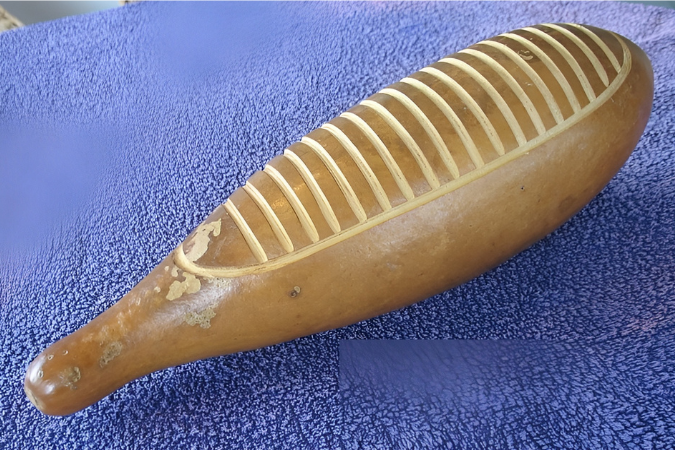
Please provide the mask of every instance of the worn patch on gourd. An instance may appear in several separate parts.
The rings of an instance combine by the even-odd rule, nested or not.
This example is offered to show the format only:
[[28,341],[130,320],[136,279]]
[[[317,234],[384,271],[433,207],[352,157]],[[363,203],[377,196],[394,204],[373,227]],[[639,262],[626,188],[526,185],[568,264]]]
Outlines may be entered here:
[[102,368],[108,365],[113,359],[121,354],[123,347],[120,342],[115,341],[108,344],[104,347],[101,357],[99,359],[99,366]]
[[[192,273],[187,272],[183,272],[184,281],[174,280],[169,288],[169,291],[166,298],[171,301],[175,300],[179,298],[184,294],[190,294],[198,292],[201,288],[201,284],[200,280],[195,277]],[[178,276],[178,272],[173,276]]]
[[210,321],[216,314],[212,307],[211,307],[199,312],[190,312],[184,315],[184,320],[188,325],[193,326],[198,325],[203,329],[210,328],[211,324]]

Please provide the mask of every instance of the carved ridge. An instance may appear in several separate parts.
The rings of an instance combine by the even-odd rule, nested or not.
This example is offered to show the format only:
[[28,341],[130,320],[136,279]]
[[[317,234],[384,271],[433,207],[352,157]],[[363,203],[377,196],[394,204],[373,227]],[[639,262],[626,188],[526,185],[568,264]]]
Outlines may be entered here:
[[376,112],[395,132],[403,141],[413,156],[424,175],[426,180],[433,190],[439,187],[440,183],[435,173],[421,149],[409,133],[388,109],[379,103],[371,100],[363,100],[360,105],[368,107]]
[[[267,165],[264,170],[280,188],[297,214],[303,226],[311,237],[311,229],[314,229],[313,244],[268,261],[259,243],[241,216],[236,217],[238,212],[230,200],[224,205],[244,235],[253,239],[245,239],[261,264],[235,267],[204,267],[194,263],[186,257],[181,244],[174,253],[174,261],[182,268],[196,275],[207,277],[230,277],[262,272],[285,266],[342,241],[449,193],[526,154],[578,122],[604,104],[619,88],[624,82],[631,68],[631,55],[625,43],[619,37],[612,33],[622,47],[623,53],[623,64],[613,81],[609,85],[600,95],[566,120],[508,153],[441,186],[367,219],[363,222],[344,230],[334,235],[319,241],[315,228],[302,204],[289,184],[274,167]],[[357,125],[377,148],[377,142],[383,146],[377,152],[388,151],[377,135],[363,119],[350,112],[341,115]],[[362,104],[370,107],[382,116],[388,113],[391,119],[397,120],[383,105],[367,99]],[[450,77],[437,69],[426,67],[424,71],[440,78],[434,71],[440,73],[452,81]],[[511,35],[518,38],[526,40],[518,35]],[[506,38],[511,33],[505,33]],[[397,121],[398,127],[403,128]]]

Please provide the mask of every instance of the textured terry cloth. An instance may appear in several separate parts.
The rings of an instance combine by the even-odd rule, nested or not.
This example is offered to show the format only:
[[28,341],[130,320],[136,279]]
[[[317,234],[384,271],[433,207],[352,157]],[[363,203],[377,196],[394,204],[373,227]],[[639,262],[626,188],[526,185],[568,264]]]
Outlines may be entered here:
[[[362,448],[446,448],[455,445],[461,448],[500,448],[523,447],[562,448],[621,448],[621,440],[632,440],[635,447],[646,449],[644,436],[626,439],[632,432],[613,422],[614,431],[607,430],[606,419],[636,400],[635,386],[650,382],[651,374],[643,365],[633,366],[634,361],[616,360],[615,343],[591,343],[583,341],[461,339],[443,340],[407,340],[342,340],[340,346],[339,385],[344,417],[342,433],[343,440],[360,443]],[[502,426],[513,422],[516,426]]]
[[[675,151],[675,11],[630,4],[588,3],[142,4],[35,25],[0,34],[0,219],[3,246],[0,273],[0,448],[424,448],[425,441],[474,448],[630,448],[675,448]],[[292,142],[379,89],[444,56],[493,35],[540,22],[580,22],[614,30],[639,44],[651,57],[655,74],[655,102],[650,122],[634,154],[602,193],[563,227],[518,256],[469,283],[415,305],[349,327],[250,352],[195,362],[142,377],[91,407],[66,418],[44,416],[28,402],[21,387],[26,366],[46,346],[82,326],[110,306],[144,276],[244,180]],[[387,427],[368,429],[368,420],[342,413],[339,391],[339,341],[354,339],[543,340],[601,349],[590,374],[558,368],[574,385],[589,386],[581,377],[599,378],[602,389],[584,392],[584,403],[562,404],[545,428],[538,426],[540,418],[516,416],[506,402],[500,411],[430,411],[415,429],[408,424],[413,413],[405,405],[385,404],[362,413],[389,420]],[[547,401],[530,388],[528,404]],[[442,426],[450,420],[466,420],[462,427]],[[542,408],[531,408],[522,414],[540,414]],[[547,387],[545,376],[531,381]]]

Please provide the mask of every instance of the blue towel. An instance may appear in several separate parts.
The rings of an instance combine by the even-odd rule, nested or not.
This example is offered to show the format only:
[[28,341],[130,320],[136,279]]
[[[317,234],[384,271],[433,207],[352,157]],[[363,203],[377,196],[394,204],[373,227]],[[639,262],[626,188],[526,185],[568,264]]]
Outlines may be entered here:
[[[524,448],[675,448],[675,11],[624,3],[506,3],[135,4],[104,12],[33,25],[0,34],[0,448],[289,448]],[[652,59],[655,75],[655,102],[650,122],[634,154],[602,193],[559,230],[501,266],[460,287],[407,308],[345,328],[254,351],[195,362],[142,377],[85,410],[64,418],[44,416],[29,403],[22,390],[25,367],[43,348],[94,319],[137,283],[245,179],[301,136],[385,86],[446,55],[493,35],[540,22],[582,22],[617,31],[640,45]],[[369,339],[462,340],[537,340],[598,350],[587,371],[561,369],[558,377],[547,378],[555,368],[546,352],[545,369],[520,379],[559,391],[548,396],[527,385],[517,395],[533,408],[515,408],[493,399],[488,410],[454,408],[426,415],[404,403],[371,401],[375,409],[343,408],[339,353],[341,341]],[[559,400],[547,426],[538,416],[552,397]],[[498,387],[500,371],[485,371],[482,376]],[[563,380],[586,389],[566,392]]]

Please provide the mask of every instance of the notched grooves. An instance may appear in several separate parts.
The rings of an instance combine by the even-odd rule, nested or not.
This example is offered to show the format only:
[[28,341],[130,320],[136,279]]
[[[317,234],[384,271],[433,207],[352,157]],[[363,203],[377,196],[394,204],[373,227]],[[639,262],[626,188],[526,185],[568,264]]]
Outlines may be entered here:
[[568,101],[572,107],[574,113],[581,111],[581,106],[568,81],[562,72],[552,59],[540,48],[535,44],[519,35],[512,33],[505,33],[500,35],[501,36],[516,41],[525,47],[542,61],[552,74],[563,90]]
[[543,134],[546,130],[542,120],[532,101],[514,77],[509,72],[490,56],[480,51],[472,49],[465,49],[460,52],[476,57],[496,72],[510,87],[525,108],[539,135]]
[[289,149],[285,149],[284,155],[298,171],[314,197],[323,215],[329,226],[334,233],[341,231],[341,227],[335,213],[321,188],[313,175],[302,159]]
[[571,26],[581,31],[591,38],[602,50],[608,58],[613,66],[617,73],[620,73],[621,67],[615,55],[604,41],[596,34],[593,31],[582,25],[570,23],[565,23],[565,25]]
[[339,128],[333,124],[327,123],[321,127],[329,132],[333,135],[352,158],[368,183],[376,198],[381,208],[385,211],[391,209],[391,204],[380,182],[363,156],[345,133]]
[[262,263],[269,261],[266,254],[260,243],[246,221],[231,200],[229,198],[223,205],[225,209],[239,229],[252,252],[258,262],[258,263]]
[[556,24],[550,23],[544,23],[543,25],[559,32],[568,38],[578,46],[589,60],[593,66],[605,87],[607,87],[609,82],[607,74],[602,64],[595,54],[578,36],[566,29]]
[[265,217],[280,244],[286,253],[291,253],[294,249],[292,242],[284,227],[275,213],[267,201],[257,188],[247,181],[243,188],[243,189],[256,204]]
[[407,200],[412,200],[414,197],[414,193],[410,185],[395,160],[386,146],[368,123],[356,114],[347,111],[339,116],[348,120],[356,126],[367,138],[375,148],[394,179],[397,185]]
[[453,91],[472,112],[480,124],[497,153],[501,156],[505,154],[505,149],[501,140],[496,130],[484,112],[477,103],[460,84],[443,72],[433,67],[425,67],[419,71],[427,73],[437,78]]
[[428,135],[436,149],[449,172],[455,179],[459,177],[459,170],[445,143],[436,128],[419,106],[412,101],[407,95],[400,91],[390,88],[385,88],[379,92],[388,95],[394,98],[404,105],[405,108],[412,114]]
[[334,178],[359,222],[364,222],[367,218],[365,211],[352,187],[337,164],[332,157],[320,143],[306,136],[299,141],[312,149],[322,161]]
[[462,122],[451,107],[448,104],[438,93],[422,82],[416,79],[406,77],[400,81],[405,83],[421,92],[437,106],[449,121],[458,135],[470,158],[475,167],[479,168],[483,166],[484,162],[473,140]]
[[564,118],[557,102],[548,87],[537,72],[531,67],[513,50],[509,47],[499,42],[488,40],[478,43],[480,44],[489,46],[496,49],[507,56],[512,61],[522,70],[527,74],[542,95],[546,103],[557,124],[564,121]]
[[488,94],[495,103],[507,122],[520,147],[525,144],[527,140],[518,122],[510,108],[503,98],[486,78],[472,67],[463,61],[452,57],[444,58],[439,61],[448,64],[452,65],[462,70],[477,82]]
[[268,164],[265,167],[263,171],[265,173],[272,179],[282,192],[290,204],[299,220],[304,230],[310,239],[314,243],[319,241],[319,236],[315,226],[303,204],[299,199],[290,185],[276,168]]
[[374,110],[395,132],[403,141],[413,156],[422,171],[427,182],[433,190],[440,186],[440,182],[420,148],[409,133],[398,120],[393,115],[393,114],[382,105],[372,100],[363,100],[361,104]]
[[[441,185],[434,170],[412,135],[384,104],[387,100],[365,100],[360,104],[381,118],[402,141],[414,158],[432,190],[415,197],[407,179],[391,153],[375,130],[358,114],[347,112],[341,115],[358,129],[376,149],[407,201],[392,207],[380,181],[354,142],[365,142],[360,138],[354,141],[337,125],[329,123],[321,127],[332,135],[357,165],[383,209],[382,213],[367,218],[357,195],[331,155],[317,140],[305,136],[301,141],[317,155],[337,183],[360,223],[342,230],[331,206],[313,174],[301,158],[290,149],[286,149],[284,156],[298,171],[305,182],[293,187],[276,168],[269,164],[262,170],[277,186],[294,211],[312,244],[296,249],[272,206],[254,185],[247,181],[243,189],[262,212],[286,254],[269,260],[257,237],[230,198],[222,205],[242,234],[258,264],[244,266],[206,267],[198,265],[185,254],[182,243],[174,252],[174,262],[195,276],[214,277],[231,277],[268,271],[290,264],[417,208],[472,182],[530,152],[571,127],[609,101],[626,80],[632,64],[630,51],[622,39],[609,31],[622,47],[622,65],[617,68],[618,60],[603,39],[587,28],[572,24],[576,34],[555,24],[543,24],[566,38],[558,41],[541,30],[527,27],[521,30],[540,38],[553,48],[570,66],[587,94],[591,87],[576,60],[561,42],[572,48],[571,42],[580,48],[572,50],[587,64],[581,53],[586,54],[602,82],[609,79],[609,64],[589,39],[580,40],[579,29],[594,41],[617,70],[617,74],[607,87],[582,108],[563,72],[542,49],[525,37],[512,33],[504,33],[502,42],[484,41],[477,44],[487,46],[500,52],[523,71],[516,74],[506,59],[485,47],[468,49],[461,52],[481,61],[510,87],[529,115],[540,135],[523,143],[525,138],[514,114],[492,84],[482,74],[460,59],[450,57],[440,60],[468,74],[494,101],[519,143],[519,147],[505,154],[503,145],[494,127],[478,104],[450,74],[433,67],[426,67],[420,71],[434,77],[439,83],[409,77],[400,81],[415,91],[398,86],[383,89],[380,93],[392,97],[407,110],[428,135],[440,156],[447,152],[448,161],[455,161],[436,127],[443,120],[434,115],[435,125],[414,101],[423,95],[435,105],[452,126],[476,169]],[[457,113],[437,89],[440,84],[450,89],[463,103],[463,110],[468,109],[476,118],[500,157],[485,164],[474,141]],[[309,188],[335,234],[320,240],[314,223],[294,190]],[[560,85],[575,114],[565,120],[556,99],[535,68],[543,70],[544,65]],[[530,95],[536,95],[537,89],[541,93],[557,124],[550,129],[542,131],[543,123]],[[505,45],[506,40],[515,41],[538,57],[532,67],[514,49]],[[522,72],[534,83],[535,89],[527,82]],[[565,72],[573,78],[565,63]],[[463,155],[462,164],[469,164]],[[280,201],[284,212],[287,205]],[[600,86],[593,75],[594,85]]]
[[541,38],[557,50],[568,63],[571,67],[580,82],[589,102],[595,100],[596,96],[585,73],[583,71],[574,57],[559,41],[541,30],[531,27],[525,27],[523,30],[531,33]]

